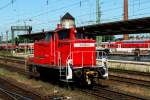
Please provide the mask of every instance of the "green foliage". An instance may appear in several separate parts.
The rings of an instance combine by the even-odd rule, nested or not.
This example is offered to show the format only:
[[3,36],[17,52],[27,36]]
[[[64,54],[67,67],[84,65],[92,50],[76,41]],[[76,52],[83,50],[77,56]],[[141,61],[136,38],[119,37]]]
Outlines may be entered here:
[[114,41],[115,37],[111,35],[105,35],[107,36],[102,36],[102,42],[105,42]]

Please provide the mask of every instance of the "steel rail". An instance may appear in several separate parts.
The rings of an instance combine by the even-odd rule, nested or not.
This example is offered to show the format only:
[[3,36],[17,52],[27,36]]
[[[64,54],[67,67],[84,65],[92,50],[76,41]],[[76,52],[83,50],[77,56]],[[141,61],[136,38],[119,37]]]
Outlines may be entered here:
[[[97,87],[93,87],[95,88],[91,90],[87,89],[89,90],[81,90],[81,91],[89,94],[94,95],[97,97],[105,98],[106,99],[111,100],[115,100],[121,98],[119,97],[123,97],[127,99],[128,98],[130,98],[132,100],[133,98],[139,100],[145,100],[147,99],[140,97],[142,98],[131,95],[122,93],[116,91],[110,90],[103,88]],[[143,83],[142,82],[144,81],[136,79],[131,79],[134,80],[133,82],[132,82],[129,81],[130,78],[119,77],[117,81],[117,78],[116,81],[124,82],[129,83],[129,82],[133,84],[146,86],[150,86],[148,83],[145,84]],[[139,74],[136,72],[131,74],[147,76],[150,74],[147,74],[143,73]],[[111,77],[113,76],[110,75],[110,80],[113,79],[111,80],[116,80],[112,78]],[[137,82],[134,82],[135,81],[142,81],[141,83],[135,83]],[[109,96],[114,95],[117,97],[112,98],[112,97]],[[107,94],[107,92],[111,93],[108,95],[104,95]],[[124,78],[126,80],[120,80]],[[129,74],[130,72],[129,73],[127,72],[123,72]],[[103,91],[103,93],[99,93],[102,92]],[[104,93],[105,90],[106,93]],[[100,94],[102,95],[99,95]],[[117,96],[118,95],[118,98]]]
[[119,100],[120,98],[124,100],[147,100],[144,98],[140,97],[128,94],[122,93],[118,91],[111,90],[108,88],[104,88],[98,85],[98,86],[93,87],[93,91],[95,91],[99,92],[99,95],[101,91],[104,95],[105,93],[105,96],[110,98],[112,100]]
[[150,76],[150,73],[148,72],[141,72],[128,70],[117,69],[109,68],[109,72],[120,73],[128,74],[135,75],[149,76]]
[[100,93],[92,90],[86,89],[80,89],[81,92],[91,95],[95,96],[99,98],[103,98],[109,100],[114,100],[110,97],[105,95],[100,95]]
[[128,83],[132,84],[146,87],[150,87],[150,81],[146,81],[137,79],[129,78],[121,77],[119,76],[109,75],[109,79],[114,81],[118,81],[121,82]]
[[97,97],[98,98],[102,98],[108,100],[121,100],[119,99],[128,100],[147,100],[144,98],[140,97],[128,94],[118,92],[113,90],[107,89],[103,87],[99,86],[96,86],[90,89],[77,89],[80,91],[89,95],[92,95]]
[[4,93],[14,100],[18,100],[18,98],[25,100],[32,100],[32,99],[21,95],[16,93],[11,92],[2,88],[0,88],[0,91]]

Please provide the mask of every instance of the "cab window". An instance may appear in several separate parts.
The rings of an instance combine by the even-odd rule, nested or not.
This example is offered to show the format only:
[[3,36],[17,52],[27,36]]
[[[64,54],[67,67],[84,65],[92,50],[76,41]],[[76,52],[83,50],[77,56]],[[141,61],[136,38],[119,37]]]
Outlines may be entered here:
[[46,41],[50,42],[51,34],[47,33],[45,39]]
[[60,32],[59,34],[58,32],[59,40],[69,39],[70,37],[70,33],[68,32]]
[[76,34],[76,39],[83,39],[84,38],[83,34],[82,34],[78,32]]

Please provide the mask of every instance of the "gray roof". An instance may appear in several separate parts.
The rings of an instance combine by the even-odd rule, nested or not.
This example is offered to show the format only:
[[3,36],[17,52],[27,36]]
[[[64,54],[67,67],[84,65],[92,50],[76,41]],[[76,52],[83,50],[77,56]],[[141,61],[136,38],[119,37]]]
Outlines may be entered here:
[[67,12],[61,19],[61,20],[68,19],[75,20],[75,19],[71,14]]

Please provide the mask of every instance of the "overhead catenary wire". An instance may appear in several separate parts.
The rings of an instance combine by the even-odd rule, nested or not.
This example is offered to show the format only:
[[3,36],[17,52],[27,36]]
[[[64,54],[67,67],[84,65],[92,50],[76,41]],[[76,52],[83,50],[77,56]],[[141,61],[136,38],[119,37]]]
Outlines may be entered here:
[[[53,13],[61,10],[69,7],[78,6],[80,2],[75,2],[77,3],[74,3],[60,7],[56,9],[49,10],[44,12],[42,12],[39,14],[32,16],[30,16],[31,19],[39,16],[42,16],[50,12],[54,12]],[[82,2],[83,4],[83,1],[86,2],[88,1],[86,0],[82,0]]]
[[[40,14],[33,16],[31,16],[31,18],[38,17],[38,16],[42,16],[43,13],[43,15],[46,14],[48,12],[54,11],[54,12],[60,9],[53,9],[53,10],[48,11],[40,13]],[[103,13],[106,12],[107,14],[107,11],[118,10],[118,8],[123,7],[121,6],[119,7],[109,9],[105,9],[104,8]],[[65,8],[63,7],[60,8],[61,11],[61,8]],[[146,3],[148,2],[143,2]],[[81,2],[81,1],[80,0],[80,2]],[[143,3],[142,2],[142,4],[143,4]],[[68,4],[68,6],[69,6],[69,5]]]
[[15,0],[11,0],[11,1],[4,5],[0,7],[0,10],[2,10],[6,8],[11,5],[12,5],[17,1]]
[[[19,22],[18,20],[13,22],[16,23],[18,21],[18,23],[22,22],[22,20],[26,19],[25,20],[33,18],[33,20],[36,18],[40,18],[38,17],[43,16],[47,14],[48,16],[48,12],[50,15],[50,13],[54,13],[59,12],[64,9],[69,9],[69,8],[73,9],[71,8],[78,6],[83,6],[81,2],[81,0],[78,1],[79,2],[74,2],[74,3],[66,5],[56,9],[46,10],[48,11],[41,12],[32,16],[28,16],[27,18],[20,19],[20,20]],[[129,18],[131,18],[135,17],[139,15],[143,15],[144,14],[139,14],[143,12],[138,12],[138,13],[136,12],[137,10],[140,11],[144,11],[149,9],[149,7],[142,8],[144,7],[141,6],[149,3],[150,3],[149,1],[144,1],[142,2],[141,0],[137,1],[135,0],[134,6],[140,6],[140,9],[135,9],[135,10],[134,14],[135,13],[134,17],[131,13],[129,16]],[[115,8],[103,9],[102,8],[103,13],[102,11],[102,16],[104,17],[108,15],[108,13],[109,15],[111,11],[112,12],[116,11],[120,9],[123,9],[123,6],[121,6],[117,7],[113,6]],[[87,15],[83,16],[83,13],[80,17],[85,17],[85,18],[89,16],[93,15],[94,12],[89,13],[91,14],[85,14]],[[103,1],[102,5],[103,4],[107,3]],[[86,2],[86,0],[82,0],[84,2],[82,3]],[[129,6],[131,6],[134,4],[129,4]],[[118,15],[118,17],[120,17],[123,15]],[[110,19],[113,17],[112,15]],[[78,15],[77,18],[78,20]],[[86,9],[85,7],[84,9]],[[104,19],[103,17],[102,19]],[[55,21],[54,23],[56,23]],[[8,24],[9,26],[9,23]]]
[[[63,6],[59,8],[50,10],[43,12],[40,13],[29,17],[24,19],[25,20],[34,18],[45,15],[46,14],[49,12],[52,13],[54,13],[58,11],[62,10],[66,8],[70,8],[69,7],[71,8],[75,6],[78,6],[80,2],[75,2],[77,3],[68,4],[70,5]],[[82,0],[82,3],[87,2],[86,1],[88,0]],[[13,22],[15,22],[19,21],[17,20],[15,21]],[[83,2],[83,1],[84,1],[84,2]]]
[[[53,13],[66,8],[71,7],[71,8],[75,6],[78,6],[79,4],[79,2],[75,2],[77,3],[73,3],[66,6],[61,7],[57,9],[50,10],[46,12],[44,12],[36,16],[33,16],[30,18],[23,19],[25,20],[30,19],[40,16],[42,16],[43,14],[47,14],[49,12]],[[17,20],[15,21],[7,24],[12,24],[18,22],[22,22]],[[82,0],[82,4],[83,3],[87,2],[87,0]]]

